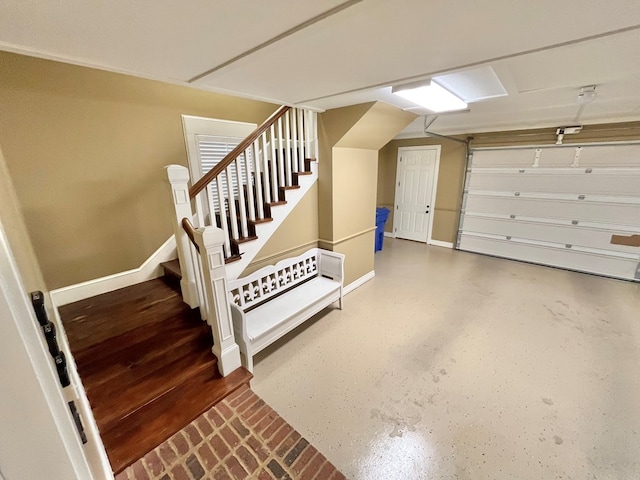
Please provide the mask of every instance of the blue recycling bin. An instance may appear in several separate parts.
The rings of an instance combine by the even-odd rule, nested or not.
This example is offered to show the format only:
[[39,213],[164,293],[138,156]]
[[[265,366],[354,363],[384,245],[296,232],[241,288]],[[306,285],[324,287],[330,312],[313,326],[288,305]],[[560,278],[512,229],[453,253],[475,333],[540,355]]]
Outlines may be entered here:
[[375,244],[374,253],[383,249],[384,230],[386,222],[389,216],[390,210],[384,207],[377,207],[376,210],[376,225]]

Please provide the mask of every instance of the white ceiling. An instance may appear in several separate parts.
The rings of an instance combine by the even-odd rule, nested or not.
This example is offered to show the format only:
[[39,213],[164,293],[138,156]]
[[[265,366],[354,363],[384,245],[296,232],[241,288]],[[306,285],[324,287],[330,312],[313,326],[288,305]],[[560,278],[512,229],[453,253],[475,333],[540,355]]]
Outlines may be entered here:
[[[138,0],[134,2],[3,0],[0,4],[0,49],[30,54],[75,63],[283,103],[298,104],[325,109],[378,100],[403,108],[412,106],[407,101],[390,93],[390,86],[481,65],[491,65],[510,95],[470,104],[470,112],[439,116],[430,129],[440,133],[458,133],[572,124],[640,120],[640,6],[637,0],[535,0],[464,0],[456,2],[444,0],[233,0],[192,0],[184,3],[166,0]],[[575,98],[581,86],[598,85],[596,100],[579,111]],[[418,119],[402,133],[403,137],[422,134],[423,119]]]

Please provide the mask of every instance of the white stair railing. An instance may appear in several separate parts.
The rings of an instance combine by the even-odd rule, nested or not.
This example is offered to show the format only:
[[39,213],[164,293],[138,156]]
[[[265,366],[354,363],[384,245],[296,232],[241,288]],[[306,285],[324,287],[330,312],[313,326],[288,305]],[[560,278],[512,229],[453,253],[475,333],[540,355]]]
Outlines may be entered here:
[[[227,155],[204,176],[189,188],[189,172],[184,166],[172,165],[167,167],[175,214],[173,224],[182,275],[181,286],[184,301],[193,308],[200,307],[201,316],[211,324],[214,341],[214,352],[218,357],[221,373],[225,375],[240,365],[229,316],[223,306],[226,301],[226,278],[224,278],[225,262],[240,258],[239,244],[256,238],[255,224],[271,220],[271,208],[280,201],[286,188],[296,188],[299,173],[305,171],[305,158],[317,158],[317,116],[315,112],[283,106]],[[183,219],[196,222],[196,228],[190,232],[192,242],[183,227]],[[192,210],[191,199],[195,199],[195,216]]]
[[223,250],[224,238],[220,229],[213,227],[202,227],[191,231],[195,242],[198,246],[202,265],[203,285],[207,308],[207,321],[212,330],[213,342],[212,351],[218,360],[218,368],[221,375],[226,376],[241,366],[240,350],[235,340],[234,331],[230,308]]
[[189,190],[191,198],[196,197],[196,216],[199,226],[218,226],[224,233],[224,252],[227,259],[237,256],[239,252],[237,245],[253,237],[255,223],[269,219],[270,206],[281,201],[282,189],[296,186],[296,174],[305,170],[305,158],[317,158],[317,114],[311,111],[289,107],[282,107],[247,139],[243,141]]

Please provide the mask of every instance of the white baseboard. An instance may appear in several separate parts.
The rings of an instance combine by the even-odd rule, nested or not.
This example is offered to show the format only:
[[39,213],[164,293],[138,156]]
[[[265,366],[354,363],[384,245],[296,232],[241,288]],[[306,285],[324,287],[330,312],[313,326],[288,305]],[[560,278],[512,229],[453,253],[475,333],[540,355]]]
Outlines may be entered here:
[[374,278],[375,274],[375,271],[371,271],[347,285],[347,286],[343,287],[343,295],[346,295],[350,293],[354,290],[358,288],[368,281]]
[[162,276],[163,272],[159,264],[177,258],[175,237],[173,235],[152,254],[140,267],[127,271],[114,274],[104,277],[49,291],[53,305],[57,307],[105,293],[133,285]]
[[454,247],[453,243],[436,240],[430,240],[428,243],[431,245],[441,247],[449,248],[453,249]]
[[386,232],[385,230],[384,234],[384,238],[385,237],[395,238],[394,234],[391,232]]

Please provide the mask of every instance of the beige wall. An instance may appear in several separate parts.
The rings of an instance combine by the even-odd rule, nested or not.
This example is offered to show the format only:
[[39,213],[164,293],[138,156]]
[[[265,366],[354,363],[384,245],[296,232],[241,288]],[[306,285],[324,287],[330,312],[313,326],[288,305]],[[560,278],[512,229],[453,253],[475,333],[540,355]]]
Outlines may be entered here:
[[265,266],[274,264],[283,259],[297,256],[318,245],[318,183],[316,182],[293,209],[277,230],[258,253],[254,259],[240,275],[245,276]]
[[335,205],[333,219],[333,240],[337,241],[375,226],[375,212],[378,151],[370,149],[346,148],[334,147],[333,152],[334,175],[333,190],[333,200]]
[[[339,242],[330,249],[336,252],[345,254],[345,274],[344,285],[348,285],[374,270],[374,256],[373,252],[374,248],[375,234],[375,230],[370,230],[365,233],[341,242]],[[367,254],[370,250],[371,254]]]
[[322,237],[321,242],[330,243],[332,250],[346,254],[345,267],[345,286],[373,270],[374,236],[372,231],[375,227],[375,210],[378,151],[371,149],[334,147],[332,152],[334,181],[333,182],[333,236],[329,239]]
[[275,105],[35,58],[0,52],[0,140],[31,239],[48,288],[53,289],[137,267],[171,235],[171,205],[162,167],[170,163],[187,164],[181,121],[182,114],[260,123],[276,109]]
[[464,171],[466,161],[465,154],[465,145],[445,139],[436,139],[422,138],[417,139],[394,140],[385,145],[380,151],[377,190],[377,200],[378,206],[384,206],[390,209],[391,213],[385,227],[385,231],[392,232],[395,195],[397,160],[399,147],[434,145],[441,145],[439,172],[433,222],[432,239],[453,243],[457,234],[458,222],[462,194]]
[[[430,145],[442,145],[432,238],[442,241],[455,243],[459,219],[465,168],[465,145],[445,139],[425,138],[392,140],[380,150],[377,191],[377,206],[385,206],[392,211],[385,228],[388,233],[392,231],[395,194],[398,147]],[[555,128],[471,134],[471,148],[479,147],[529,145],[550,145],[556,142]],[[564,144],[595,142],[640,140],[640,121],[614,124],[591,125],[585,126],[580,134],[564,136]],[[465,139],[468,135],[462,135],[457,138]]]
[[38,290],[46,291],[45,283],[25,224],[24,219],[16,194],[2,151],[0,149],[0,220],[19,271],[26,291],[30,292]]
[[332,144],[329,139],[331,135],[326,131],[330,127],[330,123],[325,127],[326,120],[324,116],[330,112],[326,112],[318,116],[318,141],[319,145],[318,184],[318,229],[320,238],[332,238],[333,234],[333,201],[332,192],[333,184],[332,161]]
[[[0,423],[0,467],[7,478],[88,478],[89,472],[82,455],[82,448],[71,422],[67,406],[59,392],[60,388],[49,353],[46,349],[43,336],[30,307],[20,303],[31,291],[40,290],[44,292],[50,320],[54,318],[50,310],[51,302],[29,237],[11,178],[2,151],[0,147],[0,235],[6,236],[10,252],[5,252],[3,240],[0,265],[0,350],[2,357],[0,364],[0,376],[2,383],[0,394],[0,409],[2,416]],[[8,260],[10,256],[14,259],[22,285],[14,285],[14,272]]]
[[377,102],[331,110],[319,115],[319,132],[321,156],[319,185],[319,245],[324,248],[345,254],[345,286],[374,270],[374,240],[378,153],[378,149],[413,120],[416,116],[385,104]]

